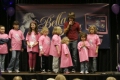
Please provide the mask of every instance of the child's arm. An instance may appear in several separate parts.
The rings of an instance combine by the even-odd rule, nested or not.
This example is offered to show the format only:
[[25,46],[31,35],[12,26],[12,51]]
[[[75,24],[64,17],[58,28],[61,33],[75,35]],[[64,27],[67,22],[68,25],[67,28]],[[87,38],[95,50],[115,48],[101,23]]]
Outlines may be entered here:
[[22,47],[21,51],[24,51],[25,45],[25,40],[22,40]]
[[54,46],[55,46],[58,53],[59,54],[60,54],[59,45],[58,47],[59,43],[60,45],[59,40],[57,35],[53,35],[52,39],[53,41]]
[[79,42],[78,44],[78,48],[77,46],[78,50],[82,50],[80,49],[82,48],[86,45],[83,43],[83,44]]
[[37,42],[36,42],[32,45],[35,46],[39,43]]
[[68,46],[67,45],[63,45],[62,48],[63,46],[62,51],[65,55],[67,58],[69,53],[69,51],[68,53],[69,49],[67,51]]
[[89,42],[86,42],[85,45],[85,47],[89,49],[90,45]]
[[98,50],[99,46],[96,46],[96,53],[98,53]]
[[8,42],[10,40],[8,39],[0,39],[1,42],[3,42],[3,44]]
[[25,40],[23,32],[21,32],[21,36],[22,42],[22,52],[25,47]]
[[36,42],[32,45],[35,46],[40,42],[38,42],[40,35],[40,33],[38,33],[37,38],[37,42]]
[[1,40],[3,39],[0,39],[0,45],[4,44],[5,43]]
[[9,42],[9,48],[11,52],[12,50],[11,43],[11,39],[9,38],[8,44]]
[[100,44],[101,44],[99,36],[97,34],[96,38],[97,42],[96,40],[96,53],[98,53],[98,49]]
[[55,46],[57,50],[58,54],[60,54],[60,51],[58,45],[55,45]]
[[28,47],[32,47],[31,46],[29,42],[28,40],[27,43]]
[[8,36],[9,38],[9,43],[8,41],[9,45],[10,51],[12,50],[11,47],[12,49],[11,44],[12,34],[13,34],[11,29]]
[[27,32],[26,38],[26,42],[28,47],[30,48],[31,46],[29,42],[29,34]]
[[40,38],[39,36],[38,43],[39,43],[40,55],[43,54],[43,45],[44,37],[42,35]]

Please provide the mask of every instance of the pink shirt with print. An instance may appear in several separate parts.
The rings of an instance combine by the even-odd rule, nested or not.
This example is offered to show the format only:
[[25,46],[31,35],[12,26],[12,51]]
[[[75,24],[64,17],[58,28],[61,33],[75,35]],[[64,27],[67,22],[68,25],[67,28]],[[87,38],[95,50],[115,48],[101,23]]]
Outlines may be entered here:
[[[49,56],[50,46],[50,38],[47,36],[42,35],[39,39],[38,42],[39,40],[39,46],[42,46],[44,48],[42,49],[44,53],[43,55],[45,56]],[[39,56],[41,56],[40,53]]]
[[56,44],[57,45],[61,53],[61,37],[58,35],[54,34],[51,41],[50,51],[50,55],[56,57],[60,57],[60,53],[59,55],[56,48]]
[[24,40],[24,36],[21,30],[17,30],[11,29],[9,33],[9,37],[11,40],[11,49],[14,50],[21,50],[22,46],[22,40]]
[[[40,36],[39,32],[38,34],[35,34],[35,32],[31,32],[30,36],[28,33],[26,37],[26,41],[30,42],[28,43],[34,42],[32,43],[38,42],[38,40]],[[37,43],[37,45],[33,47],[29,47],[27,44],[27,52],[37,52],[38,54],[39,50],[39,47]]]
[[[5,44],[0,45],[0,54],[7,54],[8,52],[8,50],[7,43],[3,43]],[[0,34],[0,39],[8,39],[8,35],[6,34]]]

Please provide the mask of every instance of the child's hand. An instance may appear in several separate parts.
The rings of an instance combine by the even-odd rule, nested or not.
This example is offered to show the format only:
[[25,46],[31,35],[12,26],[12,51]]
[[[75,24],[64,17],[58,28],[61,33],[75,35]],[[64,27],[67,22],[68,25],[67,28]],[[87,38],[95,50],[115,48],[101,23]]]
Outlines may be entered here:
[[35,42],[32,46],[32,47],[36,46],[36,44]]
[[58,51],[58,55],[60,55],[60,51]]
[[85,43],[83,43],[82,47],[85,47]]
[[11,47],[10,50],[11,51],[12,51]]
[[44,54],[43,51],[40,50],[40,54],[43,55]]
[[31,46],[32,45],[28,44],[28,47],[31,48]]
[[96,54],[98,54],[98,50],[96,50]]

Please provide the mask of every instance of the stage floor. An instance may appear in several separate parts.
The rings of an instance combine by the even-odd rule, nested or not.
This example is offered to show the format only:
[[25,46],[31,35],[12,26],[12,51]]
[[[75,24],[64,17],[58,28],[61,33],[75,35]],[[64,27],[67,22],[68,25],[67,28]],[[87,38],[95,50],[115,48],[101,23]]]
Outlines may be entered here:
[[[106,80],[107,77],[112,76],[116,78],[118,80],[120,80],[120,72],[116,73],[117,72],[108,71],[110,72],[97,72],[94,74],[80,74],[79,72],[67,74],[62,74],[66,76],[65,77],[68,79],[66,80],[73,80],[75,78],[80,78],[84,80]],[[47,78],[56,78],[54,77],[58,74],[52,73],[42,73],[38,72],[34,73],[25,72],[15,73],[16,72],[11,73],[5,72],[6,73],[2,73],[2,76],[6,78],[6,80],[12,80],[14,76],[22,76],[23,80],[29,80],[33,79],[40,80],[47,80]]]

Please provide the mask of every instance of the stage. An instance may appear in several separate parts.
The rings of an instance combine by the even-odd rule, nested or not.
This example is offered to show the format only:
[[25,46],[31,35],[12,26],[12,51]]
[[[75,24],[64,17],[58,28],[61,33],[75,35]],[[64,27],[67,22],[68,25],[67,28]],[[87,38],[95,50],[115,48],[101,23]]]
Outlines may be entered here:
[[[79,72],[67,74],[62,74],[66,76],[65,77],[68,79],[66,80],[73,80],[75,78],[80,78],[84,80],[106,80],[107,77],[112,76],[116,78],[118,80],[120,80],[120,73],[116,74],[114,73],[116,72],[111,72],[113,71],[109,72],[97,72],[94,74],[80,74]],[[34,73],[24,72],[17,73],[13,72],[14,73],[10,73],[4,72],[6,73],[2,73],[2,76],[7,80],[12,80],[14,76],[22,76],[23,80],[29,80],[33,79],[40,80],[47,80],[47,78],[56,78],[54,77],[58,74],[52,73],[42,73],[38,72]]]

